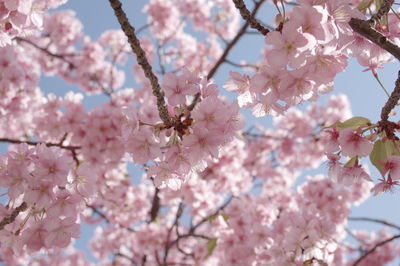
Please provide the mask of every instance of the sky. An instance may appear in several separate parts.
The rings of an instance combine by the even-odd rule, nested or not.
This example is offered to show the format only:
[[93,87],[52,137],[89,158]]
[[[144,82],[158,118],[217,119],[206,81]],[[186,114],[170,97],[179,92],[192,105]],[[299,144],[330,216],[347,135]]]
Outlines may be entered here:
[[[383,91],[375,80],[370,72],[363,72],[363,67],[359,66],[354,60],[350,60],[349,66],[344,73],[339,74],[335,80],[334,91],[328,95],[343,93],[347,95],[352,105],[353,116],[364,116],[374,122],[379,120],[380,111],[387,98]],[[73,9],[83,24],[85,33],[93,39],[97,39],[106,29],[118,29],[119,25],[107,0],[70,0],[58,9]],[[400,190],[392,194],[388,193],[371,198],[360,206],[353,208],[350,217],[372,217],[384,219],[400,225],[400,213],[399,209],[400,195]],[[241,40],[231,53],[230,59],[236,62],[245,59],[250,62],[259,59],[259,51],[264,44],[262,36],[249,35]],[[141,12],[147,1],[143,0],[127,0],[122,2],[124,9],[135,28],[139,28],[146,24],[146,18]],[[40,86],[43,91],[64,95],[68,90],[79,91],[75,86],[53,77],[47,77],[41,79]],[[399,67],[398,62],[386,64],[385,69],[379,70],[378,74],[382,82],[389,91],[393,89]],[[215,76],[215,82],[221,86],[227,81],[229,71],[241,71],[231,66],[224,65]],[[76,242],[77,247],[87,251],[86,246],[93,231],[89,226],[83,226],[81,234],[82,238]],[[85,97],[85,105],[88,110],[108,100],[107,96],[99,95]],[[265,5],[259,13],[259,17],[265,22],[270,22],[274,11],[272,5]],[[252,117],[249,112],[245,112],[247,126],[257,122],[266,125],[271,125],[271,118],[267,117],[259,119]],[[381,227],[370,223],[360,222],[350,222],[350,228],[376,230]],[[125,87],[137,87],[130,70],[131,65],[128,64]],[[371,176],[375,180],[381,176],[371,165]],[[320,170],[308,172],[307,174],[322,173]],[[323,96],[319,101],[326,102],[327,96]],[[305,104],[299,108],[304,108],[308,105]],[[150,34],[146,30],[143,35]]]

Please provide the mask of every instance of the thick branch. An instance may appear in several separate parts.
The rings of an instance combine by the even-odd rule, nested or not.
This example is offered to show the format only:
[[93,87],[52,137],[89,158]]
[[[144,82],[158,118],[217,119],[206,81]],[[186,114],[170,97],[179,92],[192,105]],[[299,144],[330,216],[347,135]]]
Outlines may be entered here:
[[13,222],[19,214],[19,213],[25,211],[27,208],[27,206],[26,202],[23,202],[21,205],[14,209],[14,210],[10,215],[3,218],[0,223],[0,230],[3,230],[5,226]]
[[152,68],[147,59],[144,51],[141,46],[139,41],[135,34],[135,29],[130,23],[124,11],[123,11],[121,2],[118,0],[109,0],[110,4],[113,9],[122,29],[127,37],[132,50],[136,54],[138,64],[140,65],[143,70],[146,77],[150,82],[153,90],[153,94],[157,99],[157,105],[159,112],[160,117],[166,126],[169,126],[173,124],[172,120],[169,116],[164,97],[164,93],[163,93],[159,84],[157,76],[153,73]]
[[364,37],[373,42],[379,46],[383,49],[390,53],[399,60],[400,60],[400,47],[398,46],[389,39],[384,35],[372,27],[372,25],[367,21],[355,18],[351,18],[349,24],[353,30]]
[[369,23],[375,24],[379,23],[379,22],[383,16],[387,15],[390,10],[391,6],[394,4],[394,0],[384,0],[380,8],[377,13],[373,15],[369,21],[371,22]]
[[354,31],[371,41],[390,53],[400,61],[400,47],[399,47],[385,36],[373,27],[380,21],[383,16],[387,15],[390,9],[394,2],[394,0],[384,0],[379,10],[368,21],[355,18],[351,18],[349,24]]
[[395,84],[395,87],[389,98],[384,106],[381,111],[381,120],[383,121],[387,121],[389,117],[389,114],[393,109],[396,105],[398,101],[400,98],[400,70],[398,73],[398,77]]
[[358,265],[369,255],[373,252],[379,247],[384,245],[398,238],[400,238],[400,235],[396,235],[392,237],[376,244],[375,246],[366,252],[353,263],[353,266],[357,266]]
[[[212,78],[222,63],[224,63],[229,53],[239,40],[246,32],[247,29],[249,25],[249,23],[246,19],[246,22],[238,32],[234,38],[229,42],[225,49],[223,53],[214,66],[210,71],[207,76],[208,80]],[[260,1],[256,3],[253,10],[250,15],[251,18],[254,18],[262,4],[263,4],[265,0],[260,0]]]
[[250,24],[251,28],[253,28],[257,30],[265,36],[266,35],[267,35],[270,31],[259,23],[250,12],[246,7],[245,2],[244,4],[243,0],[233,0],[234,3],[237,9],[239,10],[242,17],[245,20]]
[[159,210],[161,206],[160,203],[160,199],[158,195],[159,193],[159,189],[157,188],[155,188],[154,196],[152,202],[152,206],[150,212],[150,222],[151,222],[155,221],[158,215]]

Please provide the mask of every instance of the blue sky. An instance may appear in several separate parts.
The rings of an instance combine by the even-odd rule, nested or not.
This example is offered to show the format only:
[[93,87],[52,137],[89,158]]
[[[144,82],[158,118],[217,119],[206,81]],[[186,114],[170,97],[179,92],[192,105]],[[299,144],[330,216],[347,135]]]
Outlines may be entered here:
[[[367,117],[373,121],[378,121],[381,109],[387,98],[370,72],[362,72],[363,68],[357,64],[354,60],[350,60],[350,64],[344,73],[339,74],[335,80],[335,90],[332,94],[343,93],[348,96],[352,105],[353,115]],[[59,9],[69,8],[75,11],[78,18],[82,21],[85,33],[93,39],[97,39],[104,30],[120,28],[107,1],[85,0],[71,0]],[[400,224],[400,214],[398,202],[400,202],[400,190],[392,194],[387,193],[370,199],[360,206],[353,208],[351,216],[358,217],[372,217],[384,219]],[[229,58],[237,62],[243,59],[250,61],[259,59],[258,51],[264,45],[262,37],[249,35],[234,48]],[[133,25],[137,28],[146,24],[146,19],[141,10],[147,1],[143,0],[122,1],[124,9],[128,15]],[[46,92],[52,92],[62,96],[69,90],[78,91],[75,85],[71,85],[55,78],[42,78],[40,86]],[[379,75],[384,85],[390,92],[393,88],[399,66],[397,62],[386,65],[384,70],[379,70]],[[216,83],[220,85],[227,81],[229,71],[241,71],[225,64],[218,72],[215,78]],[[88,109],[107,100],[107,96],[87,96],[85,102]],[[82,238],[77,243],[79,248],[84,248],[93,230],[85,226],[82,231]],[[351,222],[349,227],[372,230],[381,228],[371,223],[358,222]],[[259,13],[261,18],[266,17],[265,22],[269,22],[274,11],[272,5],[266,5]],[[272,118],[255,119],[246,112],[247,124],[249,125],[255,122],[270,125]],[[137,87],[128,67],[125,86],[130,87]],[[380,175],[371,165],[372,178],[376,180]],[[327,96],[322,96],[321,101],[326,102]],[[143,33],[148,35],[148,30]]]

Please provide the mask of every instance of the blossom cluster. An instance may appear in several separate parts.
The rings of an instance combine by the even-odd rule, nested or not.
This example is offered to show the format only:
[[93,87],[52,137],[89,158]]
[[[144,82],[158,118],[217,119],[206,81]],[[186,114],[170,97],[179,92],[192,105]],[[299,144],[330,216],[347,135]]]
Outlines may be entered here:
[[[222,95],[219,86],[211,79],[221,63],[228,63],[227,53],[245,32],[247,26],[239,29],[240,14],[231,0],[150,0],[143,10],[148,16],[148,24],[134,33],[148,29],[154,38],[142,37],[139,45],[152,66],[159,65],[159,69],[146,69],[135,60],[131,69],[139,88],[124,88],[126,72],[122,70],[129,61],[130,46],[123,30],[107,30],[95,40],[83,33],[83,25],[71,10],[46,11],[63,4],[66,0],[0,0],[0,141],[10,143],[8,151],[0,156],[0,260],[10,265],[92,265],[85,255],[73,247],[84,223],[96,228],[90,247],[97,262],[106,265],[167,265],[174,264],[203,265],[343,265],[354,262],[355,249],[350,248],[346,238],[347,218],[352,207],[361,203],[374,193],[390,190],[400,180],[400,162],[396,137],[390,134],[388,124],[372,123],[366,118],[351,116],[348,100],[344,95],[331,96],[325,106],[315,102],[302,110],[292,107],[306,100],[315,101],[319,94],[331,92],[334,76],[345,69],[350,56],[373,72],[391,59],[390,55],[353,31],[348,24],[351,17],[365,19],[366,10],[378,11],[373,1],[343,0],[300,0],[276,17],[277,28],[266,35],[261,61],[254,65],[258,72],[247,75],[232,71],[223,88],[240,94],[233,101]],[[356,231],[362,251],[374,249],[360,265],[373,265],[394,260],[400,249],[395,242],[380,244],[380,240],[392,237],[391,231],[382,231],[377,235]],[[45,94],[38,82],[43,75],[55,76],[80,88],[85,94],[73,92]],[[252,108],[255,116],[274,115],[272,128],[257,125],[245,131],[241,107]],[[387,14],[387,25],[377,25],[377,30],[395,42],[399,42],[399,21],[394,14]],[[360,159],[368,156],[382,174],[381,182],[372,188],[367,169],[361,165]],[[89,110],[85,102],[91,94],[107,95],[107,101]],[[329,158],[328,175],[303,176],[304,171],[318,169],[325,160]],[[148,76],[149,70],[159,75],[159,90]],[[278,1],[271,1],[279,9]]]
[[[351,18],[366,19],[365,15],[360,10],[359,1],[341,0],[333,0],[319,1],[306,0],[299,1],[295,8],[289,10],[284,18],[280,17],[277,21],[284,23],[281,31],[270,32],[265,38],[264,56],[258,73],[252,76],[244,75],[235,72],[231,74],[230,83],[226,85],[226,89],[239,93],[240,107],[252,108],[254,116],[264,116],[270,114],[274,115],[281,114],[290,107],[305,101],[315,101],[319,94],[324,94],[332,90],[334,77],[346,68],[349,57],[355,57],[361,65],[376,74],[376,70],[392,60],[389,53],[353,31],[348,23]],[[377,29],[395,43],[400,43],[400,38],[398,28],[400,24],[395,14],[388,14],[388,25]]]
[[83,208],[85,199],[91,197],[93,192],[84,188],[92,182],[88,177],[92,174],[82,165],[75,171],[71,170],[73,161],[70,155],[55,147],[47,147],[43,144],[31,148],[26,144],[19,144],[11,151],[1,157],[0,186],[6,187],[9,200],[7,208],[1,204],[2,216],[8,216],[13,206],[17,206],[24,202],[27,206],[27,210],[20,215],[18,221],[6,226],[1,232],[1,250],[4,255],[3,260],[12,262],[11,258],[27,251],[34,252],[44,248],[63,248],[69,245],[71,238],[79,238],[79,225],[76,223],[79,211]]
[[0,32],[0,48],[11,44],[13,38],[20,36],[29,35],[37,30],[41,30],[43,26],[43,17],[46,11],[57,7],[65,3],[68,0],[31,0],[27,1],[5,0],[0,2],[0,24],[3,28]]

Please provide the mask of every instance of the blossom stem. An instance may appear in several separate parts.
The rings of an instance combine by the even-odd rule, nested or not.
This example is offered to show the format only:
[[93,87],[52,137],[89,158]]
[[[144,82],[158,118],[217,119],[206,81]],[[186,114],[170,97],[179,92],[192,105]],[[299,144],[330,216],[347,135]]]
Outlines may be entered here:
[[384,91],[387,96],[390,97],[390,94],[389,93],[380,80],[377,74],[378,73],[373,73],[374,78],[375,78],[381,87]]
[[135,33],[135,29],[130,23],[125,13],[122,8],[122,3],[118,0],[109,0],[111,7],[112,7],[120,25],[127,38],[132,50],[136,54],[137,61],[143,70],[146,77],[150,82],[152,87],[153,94],[157,99],[157,107],[159,112],[159,116],[166,126],[169,126],[173,124],[173,119],[169,116],[164,97],[164,94],[159,84],[157,76],[154,73],[151,66],[148,61],[145,54]]

